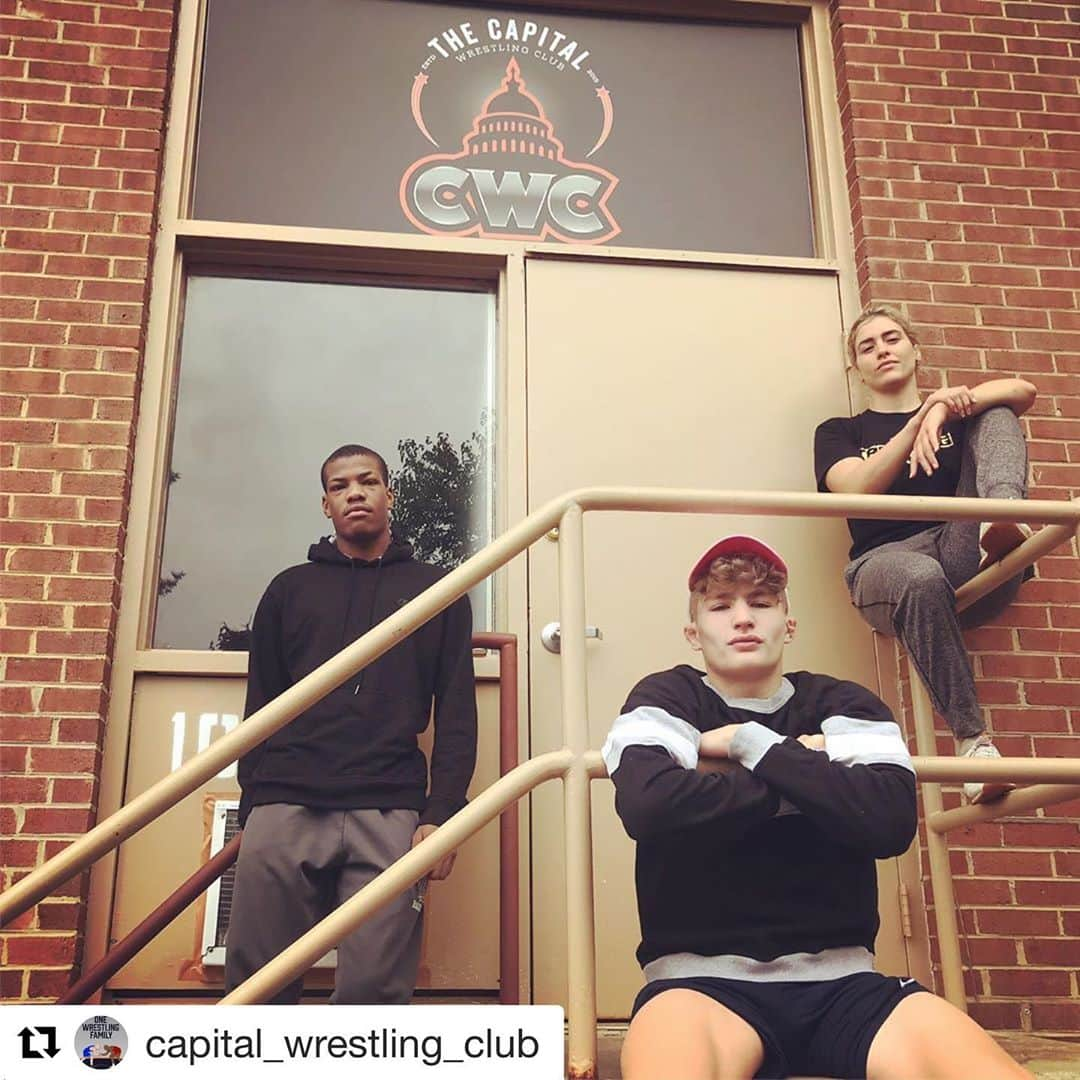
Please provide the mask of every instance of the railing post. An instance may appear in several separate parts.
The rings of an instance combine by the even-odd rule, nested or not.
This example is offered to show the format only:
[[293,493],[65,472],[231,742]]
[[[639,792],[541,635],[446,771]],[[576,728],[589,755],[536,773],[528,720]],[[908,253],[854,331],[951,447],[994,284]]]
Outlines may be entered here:
[[[928,827],[926,833],[935,917],[941,960],[944,997],[963,1011],[967,1012],[952,876],[949,861],[948,841],[947,836]],[[908,662],[917,748],[921,757],[937,757],[932,706],[927,691],[909,657]],[[933,816],[942,812],[943,804],[940,784],[927,782],[922,785],[922,790],[925,819],[929,822]]]
[[590,783],[585,755],[588,749],[587,684],[585,633],[583,511],[575,502],[563,513],[559,527],[559,573],[561,640],[561,686],[564,744],[573,755],[564,780],[564,815],[565,827],[568,975],[568,1077],[589,1078],[597,1076],[595,924],[593,894]]

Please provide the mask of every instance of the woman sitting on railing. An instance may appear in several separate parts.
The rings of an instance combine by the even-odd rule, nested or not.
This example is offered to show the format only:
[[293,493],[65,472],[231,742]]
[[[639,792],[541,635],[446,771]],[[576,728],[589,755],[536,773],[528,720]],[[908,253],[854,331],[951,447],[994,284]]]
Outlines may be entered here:
[[[1018,419],[1034,402],[1037,388],[1022,378],[997,378],[972,386],[943,386],[922,400],[915,377],[921,354],[918,337],[906,318],[890,307],[875,305],[864,309],[847,336],[848,362],[866,388],[870,407],[853,417],[835,417],[820,424],[815,434],[815,471],[819,490],[842,493],[920,495],[1020,499],[1026,496],[1027,448]],[[853,544],[844,577],[856,609],[875,630],[900,638],[927,688],[934,705],[952,730],[959,755],[977,759],[1000,757],[987,733],[978,703],[973,671],[961,637],[961,626],[976,625],[999,613],[1012,601],[1025,575],[1021,573],[980,600],[959,619],[953,592],[982,569],[1003,557],[1031,534],[1027,526],[1011,522],[874,520],[848,519]],[[1001,797],[1010,784],[967,783],[964,792],[973,803]]]

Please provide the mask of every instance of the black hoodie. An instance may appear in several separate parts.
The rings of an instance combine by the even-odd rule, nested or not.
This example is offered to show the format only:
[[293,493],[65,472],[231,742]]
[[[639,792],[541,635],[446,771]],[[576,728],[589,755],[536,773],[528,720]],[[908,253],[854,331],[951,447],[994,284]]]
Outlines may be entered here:
[[[464,596],[240,759],[238,777],[242,792],[240,815],[242,824],[253,806],[277,802],[329,809],[417,809],[421,823],[439,825],[464,805],[476,755],[476,698],[471,646],[472,619],[468,596]],[[252,714],[445,575],[444,570],[414,561],[410,545],[394,540],[379,560],[349,559],[326,537],[308,550],[309,562],[286,569],[271,581],[257,608],[252,629],[245,717]],[[416,741],[430,721],[434,698],[435,731],[429,793],[427,762]]]

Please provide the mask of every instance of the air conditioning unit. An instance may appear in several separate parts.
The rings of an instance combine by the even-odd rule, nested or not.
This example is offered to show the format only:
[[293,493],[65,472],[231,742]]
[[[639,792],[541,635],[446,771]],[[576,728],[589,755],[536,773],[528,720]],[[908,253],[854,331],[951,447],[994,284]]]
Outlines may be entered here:
[[[201,953],[202,964],[209,966],[224,966],[226,954],[226,935],[232,908],[235,868],[235,864],[207,889]],[[211,858],[230,842],[240,830],[239,821],[239,801],[235,799],[217,799],[214,804],[211,822],[210,853]],[[336,964],[336,950],[332,950],[315,964],[315,968],[334,968]]]

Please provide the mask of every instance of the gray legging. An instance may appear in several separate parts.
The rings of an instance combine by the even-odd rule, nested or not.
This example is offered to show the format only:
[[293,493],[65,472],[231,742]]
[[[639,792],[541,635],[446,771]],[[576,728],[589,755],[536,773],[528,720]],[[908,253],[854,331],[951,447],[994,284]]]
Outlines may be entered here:
[[[910,538],[881,545],[850,562],[843,573],[853,601],[863,618],[878,631],[901,639],[928,690],[934,705],[958,740],[979,734],[986,729],[978,703],[974,677],[961,635],[961,627],[978,625],[1001,612],[1015,596],[1026,575],[1021,574],[1003,584],[957,617],[953,591],[976,574],[981,558],[978,521],[953,521],[925,530]],[[1009,408],[1001,406],[986,410],[968,422],[957,496],[992,498],[1023,498],[1026,492],[1027,460],[1026,447],[1018,418]]]

